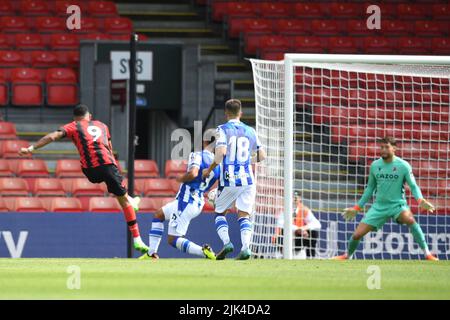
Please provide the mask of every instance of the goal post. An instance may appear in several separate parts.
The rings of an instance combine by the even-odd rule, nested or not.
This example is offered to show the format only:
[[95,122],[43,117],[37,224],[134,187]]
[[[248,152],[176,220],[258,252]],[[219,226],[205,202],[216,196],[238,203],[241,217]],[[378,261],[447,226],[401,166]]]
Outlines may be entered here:
[[[407,190],[408,203],[425,233],[431,250],[444,259],[450,258],[450,182],[450,136],[449,131],[450,97],[450,57],[442,56],[337,55],[327,54],[285,54],[285,61],[268,61],[251,59],[255,90],[256,130],[262,144],[267,150],[267,159],[256,166],[257,184],[257,198],[253,223],[252,251],[259,258],[327,258],[345,251],[347,241],[362,216],[354,222],[345,222],[338,214],[343,208],[354,205],[361,195],[366,183],[370,163],[379,157],[377,140],[386,135],[394,136],[399,144],[398,155],[410,163],[423,194],[437,205],[437,214],[419,212],[417,205]],[[383,228],[365,237],[354,256],[360,259],[415,259],[422,256],[407,228],[389,220]],[[313,241],[305,242],[296,230],[294,213],[296,209],[294,191],[300,194],[303,205],[309,207],[321,225],[314,233]]]

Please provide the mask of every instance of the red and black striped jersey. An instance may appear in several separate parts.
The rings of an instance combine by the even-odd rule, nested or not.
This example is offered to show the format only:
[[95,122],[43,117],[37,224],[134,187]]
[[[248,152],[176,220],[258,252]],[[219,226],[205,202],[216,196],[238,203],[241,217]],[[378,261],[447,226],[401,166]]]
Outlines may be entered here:
[[79,121],[74,121],[63,126],[59,129],[64,133],[64,136],[70,138],[77,148],[80,155],[80,163],[83,168],[94,168],[102,165],[113,164],[117,165],[116,161],[111,150],[109,140],[111,139],[108,127],[102,122],[94,120],[91,121],[87,120],[83,120]]

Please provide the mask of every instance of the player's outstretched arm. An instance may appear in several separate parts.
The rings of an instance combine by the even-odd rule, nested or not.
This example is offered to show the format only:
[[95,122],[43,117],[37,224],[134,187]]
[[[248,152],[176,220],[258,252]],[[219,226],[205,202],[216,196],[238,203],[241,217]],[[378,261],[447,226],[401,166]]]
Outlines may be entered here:
[[26,155],[30,154],[35,150],[44,147],[44,146],[49,144],[64,137],[64,132],[60,131],[55,131],[53,132],[48,134],[42,138],[34,145],[32,145],[27,148],[21,148],[19,151],[19,155],[23,156]]
[[370,198],[371,198],[376,187],[376,180],[374,176],[373,170],[371,165],[369,176],[368,183],[361,198],[355,206],[348,208],[347,208],[343,210],[342,215],[345,220],[354,220],[357,214],[364,206]]
[[423,196],[413,174],[412,169],[409,165],[407,168],[408,171],[406,175],[406,181],[411,190],[412,193],[414,197],[418,202],[419,203],[419,207],[429,213],[433,213],[435,209],[435,208],[430,202],[423,198]]
[[209,167],[209,168],[203,170],[202,174],[202,178],[204,179],[208,177],[215,168],[222,163],[223,159],[226,154],[227,150],[226,146],[217,146],[215,150],[215,156],[214,160]]

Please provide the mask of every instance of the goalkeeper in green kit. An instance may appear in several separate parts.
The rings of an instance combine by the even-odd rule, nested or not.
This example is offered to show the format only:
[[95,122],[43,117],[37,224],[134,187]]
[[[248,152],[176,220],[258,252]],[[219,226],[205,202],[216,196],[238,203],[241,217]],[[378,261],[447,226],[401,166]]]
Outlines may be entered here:
[[350,259],[358,246],[360,241],[368,232],[380,229],[390,217],[398,223],[407,225],[415,240],[424,252],[427,260],[438,260],[438,258],[432,255],[428,248],[423,231],[419,225],[415,220],[411,211],[407,204],[404,186],[405,181],[409,186],[414,197],[419,203],[419,207],[432,214],[435,208],[431,203],[424,199],[420,190],[416,183],[410,164],[399,157],[395,156],[396,146],[395,138],[390,137],[386,137],[381,140],[381,158],[374,161],[371,166],[367,186],[360,200],[354,207],[346,208],[342,214],[346,220],[352,220],[372,196],[375,192],[376,198],[373,204],[360,223],[349,240],[348,245],[347,253],[333,258],[337,260],[345,260]]

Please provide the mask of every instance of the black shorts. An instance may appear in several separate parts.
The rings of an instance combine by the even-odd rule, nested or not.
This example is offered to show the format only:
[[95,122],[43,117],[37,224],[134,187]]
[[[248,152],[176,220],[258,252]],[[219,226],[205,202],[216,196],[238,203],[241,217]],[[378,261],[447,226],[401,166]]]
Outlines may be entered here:
[[123,184],[123,178],[118,169],[117,166],[113,164],[103,165],[97,167],[91,168],[82,168],[83,173],[88,179],[92,183],[100,183],[104,182],[107,186],[108,192],[109,192],[117,196],[124,196],[127,192],[127,191]]

